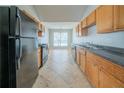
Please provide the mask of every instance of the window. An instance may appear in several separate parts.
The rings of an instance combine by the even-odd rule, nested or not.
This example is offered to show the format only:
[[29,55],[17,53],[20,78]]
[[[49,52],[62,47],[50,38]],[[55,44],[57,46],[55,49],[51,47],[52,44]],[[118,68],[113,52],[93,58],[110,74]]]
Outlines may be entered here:
[[54,47],[67,47],[68,45],[68,33],[66,32],[54,32]]

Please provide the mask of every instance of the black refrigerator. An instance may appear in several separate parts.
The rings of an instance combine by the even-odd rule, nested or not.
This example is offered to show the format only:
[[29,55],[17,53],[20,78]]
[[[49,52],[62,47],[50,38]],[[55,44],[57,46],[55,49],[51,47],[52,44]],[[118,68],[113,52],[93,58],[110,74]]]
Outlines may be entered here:
[[14,87],[25,88],[32,87],[32,86],[36,79],[38,74],[37,57],[37,52],[38,44],[36,30],[36,23],[22,12],[22,11],[17,8],[18,7],[12,6],[6,7],[2,6],[1,8],[0,6],[0,87],[8,88],[16,88]]

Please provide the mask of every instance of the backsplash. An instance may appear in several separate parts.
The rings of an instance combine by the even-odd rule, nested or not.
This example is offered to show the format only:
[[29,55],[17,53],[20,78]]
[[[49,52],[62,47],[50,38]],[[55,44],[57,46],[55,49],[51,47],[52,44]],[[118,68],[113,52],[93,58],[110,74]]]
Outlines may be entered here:
[[73,37],[75,37],[73,41],[74,43],[78,43],[81,42],[79,43],[85,42],[89,42],[95,44],[109,46],[115,47],[124,48],[124,31],[109,33],[101,34],[97,34],[96,25],[91,27],[88,29],[88,36],[82,37],[76,37],[75,33],[76,34],[74,31],[73,35],[74,33]]

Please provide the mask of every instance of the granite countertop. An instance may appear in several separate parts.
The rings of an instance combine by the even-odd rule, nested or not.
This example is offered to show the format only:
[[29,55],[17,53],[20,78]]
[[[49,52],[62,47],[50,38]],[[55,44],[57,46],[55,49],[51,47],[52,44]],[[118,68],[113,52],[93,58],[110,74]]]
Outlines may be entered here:
[[88,46],[87,44],[72,44],[79,47],[84,48],[91,52],[96,54],[97,55],[102,57],[114,63],[119,65],[124,66],[124,49],[120,48],[110,47],[106,46],[102,46],[92,45]]

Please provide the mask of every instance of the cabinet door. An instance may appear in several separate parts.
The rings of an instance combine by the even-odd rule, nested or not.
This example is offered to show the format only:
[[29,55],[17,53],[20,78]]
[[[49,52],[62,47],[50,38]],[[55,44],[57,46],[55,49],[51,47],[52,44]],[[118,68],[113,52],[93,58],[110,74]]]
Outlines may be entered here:
[[42,64],[40,63],[42,62],[41,57],[41,48],[38,48],[38,67],[40,68]]
[[114,8],[114,27],[115,31],[124,30],[124,5],[115,5]]
[[81,53],[80,54],[80,67],[83,72],[85,72],[85,55]]
[[93,62],[93,61],[89,59],[88,61],[87,59],[86,66],[86,72],[88,79],[91,83],[93,86],[94,87],[98,87],[98,73],[99,69],[98,71],[98,65]]
[[77,53],[76,59],[78,65],[79,63],[79,52],[77,48],[77,52],[76,55]]
[[87,18],[87,23],[88,27],[94,25],[96,21],[96,12],[94,10]]
[[82,28],[86,28],[87,24],[87,19],[85,18],[82,22]]
[[81,26],[81,22],[79,25],[79,33],[78,31],[79,36],[83,36],[82,27]]
[[110,5],[105,5],[98,7],[96,10],[96,19],[97,33],[102,33],[113,32],[114,29],[113,24],[113,12],[114,6]]
[[99,87],[104,88],[115,88],[124,87],[124,83],[123,83],[117,79],[113,76],[108,73],[106,73],[108,72],[103,70],[103,69],[100,69],[99,76]]

